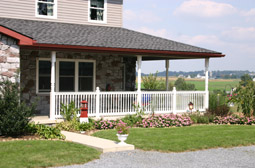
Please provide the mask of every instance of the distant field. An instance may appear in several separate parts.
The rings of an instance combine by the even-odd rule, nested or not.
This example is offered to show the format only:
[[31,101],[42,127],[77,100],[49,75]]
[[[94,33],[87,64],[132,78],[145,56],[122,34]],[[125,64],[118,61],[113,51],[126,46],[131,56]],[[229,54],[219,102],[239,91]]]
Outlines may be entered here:
[[[209,80],[209,89],[210,91],[217,90],[225,90],[230,91],[230,89],[236,87],[238,84],[240,80],[238,79],[211,79],[213,80]],[[205,90],[205,83],[204,79],[186,79],[184,80],[188,83],[195,84],[196,89],[199,90]],[[177,79],[178,78],[169,78],[169,82],[174,83]],[[159,80],[161,80],[165,81],[165,78],[163,77],[158,77]],[[142,83],[142,88],[144,88],[143,85]]]
[[[225,90],[230,91],[231,88],[233,88],[237,86],[240,80],[223,80],[220,79],[216,80],[209,80],[209,89],[210,91],[217,90]],[[205,90],[205,82],[200,80],[186,80],[187,83],[195,84],[196,89],[199,90]]]

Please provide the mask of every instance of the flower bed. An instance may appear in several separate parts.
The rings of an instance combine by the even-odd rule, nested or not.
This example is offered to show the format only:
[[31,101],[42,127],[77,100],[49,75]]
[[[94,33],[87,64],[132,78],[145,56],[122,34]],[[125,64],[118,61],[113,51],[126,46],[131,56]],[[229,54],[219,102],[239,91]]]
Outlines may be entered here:
[[[141,122],[137,122],[135,125],[135,126],[142,127],[146,128],[153,127],[159,128],[176,126],[177,127],[186,126],[190,126],[192,123],[190,117],[180,115],[170,114],[166,114],[164,115],[157,115],[151,116],[147,118],[142,119]],[[102,119],[98,121],[95,121],[94,126],[95,124],[95,129],[103,130],[108,129],[112,129],[116,128],[117,124],[120,123],[126,123],[121,120],[104,120]]]
[[178,115],[172,114],[167,114],[163,115],[157,115],[151,116],[142,120],[142,123],[139,124],[140,127],[148,128],[151,127],[161,128],[166,127],[170,127],[174,126],[178,127],[185,126],[189,126],[193,123],[192,122],[190,118],[190,117]]
[[118,122],[117,120],[104,120],[102,119],[94,122],[95,128],[100,130],[105,129],[114,129],[116,126]]
[[255,118],[251,117],[244,117],[232,116],[222,117],[218,116],[216,117],[215,117],[213,122],[216,124],[235,124],[246,125],[250,125],[255,124]]

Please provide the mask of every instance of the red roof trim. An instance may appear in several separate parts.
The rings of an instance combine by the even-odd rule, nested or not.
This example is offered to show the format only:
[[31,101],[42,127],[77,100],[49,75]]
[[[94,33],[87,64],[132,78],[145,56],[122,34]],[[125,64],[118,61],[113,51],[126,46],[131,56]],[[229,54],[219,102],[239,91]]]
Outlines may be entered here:
[[19,40],[19,43],[17,44],[22,45],[32,45],[36,42],[34,40],[28,37],[18,33],[2,26],[0,26],[0,32],[6,35],[16,39]]
[[171,51],[154,50],[134,49],[115,48],[101,47],[93,47],[83,46],[65,45],[47,44],[43,44],[35,43],[31,46],[21,46],[25,49],[33,49],[38,48],[36,49],[46,50],[67,51],[74,50],[79,51],[98,52],[107,52],[105,51],[116,53],[126,53],[126,54],[130,53],[140,55],[138,54],[145,55],[160,55],[173,56],[171,55],[178,56],[185,56],[197,58],[217,57],[224,57],[225,55],[218,53],[207,53],[191,52]]

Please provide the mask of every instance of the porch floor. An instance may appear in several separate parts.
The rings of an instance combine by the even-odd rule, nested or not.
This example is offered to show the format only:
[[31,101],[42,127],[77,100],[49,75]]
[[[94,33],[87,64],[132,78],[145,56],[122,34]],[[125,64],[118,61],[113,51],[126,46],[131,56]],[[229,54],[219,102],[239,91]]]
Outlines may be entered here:
[[134,150],[134,145],[127,144],[123,145],[118,145],[117,142],[100,138],[90,136],[81,134],[64,131],[61,131],[62,134],[66,136],[66,140],[85,145],[96,149],[104,153],[109,152],[116,152],[121,151]]
[[49,124],[49,125],[58,123],[63,121],[63,119],[49,120],[51,119],[47,116],[36,116],[34,117],[33,117],[31,121],[34,122],[36,123],[34,124],[39,124],[37,123],[42,124]]

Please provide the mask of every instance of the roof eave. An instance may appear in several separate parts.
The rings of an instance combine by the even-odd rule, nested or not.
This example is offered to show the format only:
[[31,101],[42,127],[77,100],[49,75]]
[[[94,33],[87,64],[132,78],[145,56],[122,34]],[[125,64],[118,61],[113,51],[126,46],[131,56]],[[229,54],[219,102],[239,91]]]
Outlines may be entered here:
[[195,52],[191,52],[175,51],[155,50],[134,49],[119,48],[101,47],[82,46],[70,45],[47,44],[45,44],[35,43],[32,45],[22,45],[21,47],[24,49],[36,49],[45,50],[64,51],[71,51],[69,50],[76,51],[96,52],[100,53],[105,52],[106,52],[122,54],[142,55],[153,56],[153,55],[162,56],[175,56],[180,57],[185,56],[186,59],[191,58],[203,58],[218,57],[222,57],[226,56],[220,53],[215,53]]

